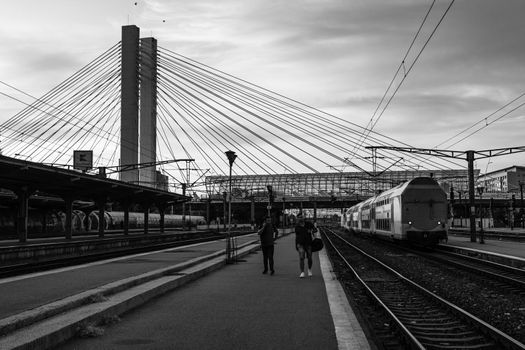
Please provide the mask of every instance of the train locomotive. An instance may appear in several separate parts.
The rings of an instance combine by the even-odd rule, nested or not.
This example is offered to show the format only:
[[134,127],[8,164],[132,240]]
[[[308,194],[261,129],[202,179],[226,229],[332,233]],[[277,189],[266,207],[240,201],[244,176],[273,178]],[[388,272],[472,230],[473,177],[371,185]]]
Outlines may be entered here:
[[350,231],[368,234],[382,238],[397,241],[404,241],[423,246],[435,246],[439,241],[447,239],[448,226],[447,221],[448,212],[447,208],[448,204],[446,193],[434,179],[426,177],[418,177],[392,188],[366,200],[348,209],[342,219],[344,228]]

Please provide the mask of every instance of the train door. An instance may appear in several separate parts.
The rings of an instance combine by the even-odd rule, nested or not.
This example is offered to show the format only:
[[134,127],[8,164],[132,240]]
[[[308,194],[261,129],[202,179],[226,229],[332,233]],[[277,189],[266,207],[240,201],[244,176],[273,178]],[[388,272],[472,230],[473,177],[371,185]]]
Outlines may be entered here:
[[375,203],[373,203],[371,204],[370,213],[370,233],[375,234],[376,232],[376,212]]
[[397,239],[404,239],[403,224],[402,216],[403,216],[401,205],[401,199],[398,195],[398,197],[392,197],[391,210],[391,216],[390,221],[391,219],[392,235]]

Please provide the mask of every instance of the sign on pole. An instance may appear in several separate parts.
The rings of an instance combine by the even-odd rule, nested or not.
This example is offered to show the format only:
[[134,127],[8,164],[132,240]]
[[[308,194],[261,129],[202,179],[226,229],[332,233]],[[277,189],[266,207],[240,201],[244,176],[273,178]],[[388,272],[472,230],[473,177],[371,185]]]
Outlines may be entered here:
[[93,151],[91,150],[74,150],[74,154],[73,165],[74,169],[85,171],[90,170],[93,166]]

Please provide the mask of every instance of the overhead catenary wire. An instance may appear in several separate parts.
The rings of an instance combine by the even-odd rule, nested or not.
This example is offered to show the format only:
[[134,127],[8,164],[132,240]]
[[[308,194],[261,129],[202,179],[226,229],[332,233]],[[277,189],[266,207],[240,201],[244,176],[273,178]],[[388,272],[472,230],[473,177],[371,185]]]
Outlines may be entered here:
[[[403,75],[400,81],[382,108],[378,116],[375,120],[371,125],[369,129],[371,131],[379,121],[394,98],[421,55],[436,32],[438,28],[448,13],[453,4],[455,0],[452,0],[446,9],[423,45],[410,65],[408,69],[405,70]],[[398,69],[394,78],[395,79],[402,66],[405,69],[405,60],[409,52],[407,52]],[[434,4],[434,1],[430,7],[429,11],[425,17],[423,23],[425,22],[428,15]],[[379,103],[378,108],[384,100],[384,96]],[[409,46],[409,51],[412,47],[413,43]],[[416,35],[418,35],[421,28],[418,30]],[[390,89],[390,84],[387,91],[387,93]],[[364,138],[368,137],[368,131],[366,137]],[[374,116],[376,113],[374,111]],[[413,156],[409,158],[410,160]]]
[[[285,104],[286,108],[299,109],[300,111],[317,118],[317,122],[311,125],[325,125],[331,123],[340,127],[351,133],[358,133],[354,129],[343,126],[348,123],[358,129],[357,125],[350,123],[346,120],[341,119],[318,110],[312,107],[308,106],[274,93],[252,84],[252,85],[244,80],[233,77],[224,72],[218,71],[205,65],[202,65],[206,71],[212,71],[222,76],[223,75],[227,76],[226,80],[230,82],[235,81],[242,81],[241,85],[248,90],[257,92],[259,89],[266,92],[260,93],[269,100]],[[182,57],[186,60],[191,61],[190,65],[194,67],[200,67],[199,63],[180,55],[171,52],[169,53],[176,57]],[[285,101],[290,101],[311,110],[310,112],[305,110],[301,107],[300,108]],[[329,117],[327,118],[318,118],[320,115]],[[335,118],[335,122],[330,120],[328,118]],[[279,100],[274,96],[280,96]],[[312,113],[311,111],[315,111],[317,113]],[[383,135],[381,135],[384,137],[389,138]]]
[[[313,127],[317,128],[318,126],[316,125],[327,125],[328,123],[324,120],[320,120],[319,122],[308,126]],[[195,62],[192,62],[191,65],[194,68],[198,67]],[[231,82],[233,78],[229,77],[227,82]],[[211,74],[210,71],[212,70],[208,70],[207,69],[206,74]],[[221,85],[227,86],[229,84],[225,83]],[[265,106],[270,103],[265,101]],[[254,91],[254,89],[250,87],[251,91]],[[333,134],[335,130],[331,130],[332,134]],[[323,144],[330,144],[325,142],[324,142]],[[246,93],[246,95],[249,95],[249,93]],[[316,132],[320,130],[315,130]],[[272,99],[275,100],[275,97]],[[290,108],[289,105],[288,108]],[[341,128],[338,129],[341,130]],[[219,79],[221,78],[216,78]],[[288,114],[287,117],[289,116]],[[298,124],[297,122],[296,125]]]
[[511,105],[525,96],[525,92],[524,92],[490,114],[472,125],[462,130],[434,147],[435,148],[441,147],[448,142],[456,138],[474,128],[480,124],[485,123],[478,129],[472,132],[466,136],[445,147],[448,149],[460,143],[466,139],[489,126],[494,123],[509,115],[513,112],[519,109],[525,105],[525,102],[520,104],[504,114],[489,122],[488,120],[493,117],[498,113]]
[[368,123],[365,128],[366,130],[363,135],[363,139],[359,141],[359,144],[354,147],[351,154],[354,154],[356,148],[360,148],[362,145],[362,141],[364,141],[373,128],[376,123],[374,123],[374,119],[377,114],[387,95],[395,81],[402,67],[404,71],[403,74],[406,78],[407,73],[405,69],[405,61],[407,58],[422,29],[427,20],[429,15],[433,8],[436,0],[433,0],[412,40],[409,46],[396,71],[382,97],[372,115]]

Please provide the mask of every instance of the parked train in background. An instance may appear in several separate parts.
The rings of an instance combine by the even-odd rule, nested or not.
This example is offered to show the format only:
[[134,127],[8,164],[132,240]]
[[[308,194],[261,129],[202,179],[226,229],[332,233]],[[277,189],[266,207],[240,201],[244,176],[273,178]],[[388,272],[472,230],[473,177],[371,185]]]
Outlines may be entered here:
[[418,177],[392,188],[366,200],[346,210],[342,219],[344,228],[354,232],[371,234],[378,237],[396,241],[406,241],[425,246],[434,246],[442,240],[447,240],[448,225],[447,221],[448,213],[448,205],[446,193],[434,179],[426,177]]
[[[191,215],[166,214],[164,218],[164,224],[166,228],[175,228],[184,226],[189,227],[189,226],[206,225],[206,219],[202,216]],[[124,225],[124,212],[120,211],[104,211],[104,227],[106,230],[119,229],[123,229]],[[129,212],[129,228],[144,228],[144,214],[137,212]],[[86,222],[86,231],[98,230],[99,224],[99,218],[98,211],[92,211],[89,215]],[[160,214],[154,213],[148,213],[148,227],[160,227]]]
[[[66,214],[62,211],[47,212],[45,215],[45,229],[43,225],[44,219],[44,214],[39,214],[34,211],[30,211],[28,218],[28,228],[30,233],[35,233],[41,236],[47,236],[65,232]],[[74,233],[93,231],[98,231],[98,211],[93,211],[87,214],[81,210],[73,210],[72,215],[72,229]],[[194,227],[198,225],[206,225],[206,220],[204,216],[188,215],[184,215],[184,226],[183,223],[183,216],[175,214],[165,214],[164,223],[166,228]],[[15,238],[15,220],[12,214],[4,212],[0,214],[0,228],[3,230],[0,239]],[[123,229],[124,216],[124,212],[116,211],[105,211],[104,226],[105,230]],[[144,214],[137,212],[129,212],[129,229],[138,229],[144,227]],[[149,213],[148,217],[149,227],[154,228],[160,227],[160,214],[153,213]]]

